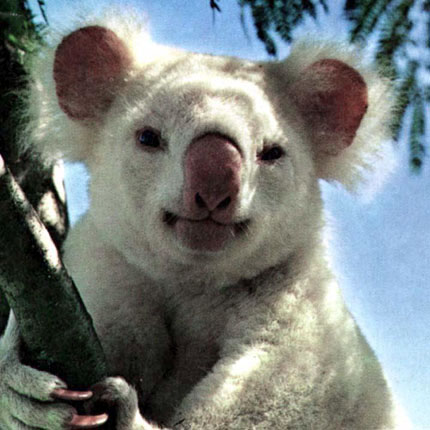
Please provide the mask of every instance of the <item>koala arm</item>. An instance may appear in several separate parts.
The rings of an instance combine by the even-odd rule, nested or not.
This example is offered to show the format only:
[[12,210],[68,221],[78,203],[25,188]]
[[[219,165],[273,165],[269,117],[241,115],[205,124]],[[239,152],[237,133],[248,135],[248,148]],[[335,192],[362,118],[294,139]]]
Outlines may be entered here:
[[247,319],[243,315],[234,323],[238,328],[233,328],[220,352],[220,359],[210,372],[201,380],[185,398],[170,423],[173,429],[202,430],[267,428],[283,430],[287,428],[319,428],[390,429],[399,428],[393,418],[393,405],[379,364],[347,311],[338,312],[336,324],[327,323],[321,318],[322,308],[308,299],[286,306],[279,312],[256,315]]
[[[189,430],[203,430],[263,428],[279,429],[294,428],[319,428],[391,429],[398,428],[392,421],[389,405],[385,404],[386,394],[376,387],[372,397],[368,392],[354,393],[348,392],[348,383],[353,384],[353,381],[343,380],[334,372],[328,376],[316,361],[313,355],[303,350],[304,362],[301,370],[290,371],[288,362],[284,362],[272,354],[267,354],[265,348],[252,347],[245,353],[220,361],[216,367],[188,396],[178,410],[171,428]],[[334,412],[344,406],[348,408],[344,416]],[[362,414],[368,406],[369,414]],[[360,396],[364,397],[360,406]],[[352,386],[351,392],[357,387]],[[380,394],[382,400],[377,399]]]
[[[264,340],[254,338],[248,343],[229,344],[221,353],[221,358],[208,374],[195,386],[178,407],[174,416],[166,424],[169,430],[212,430],[266,428],[283,430],[287,428],[313,428],[396,429],[407,428],[397,424],[393,417],[394,409],[382,373],[372,352],[362,341],[361,335],[356,330],[355,343],[350,341],[343,345],[332,343],[328,333],[320,332],[317,326],[310,334],[320,351],[310,350],[303,331],[293,338],[286,330],[281,337],[261,332],[261,336],[273,338]],[[135,409],[126,425],[117,427],[117,430],[155,430],[161,428],[144,420]],[[344,360],[337,360],[342,354],[349,365],[343,366]],[[361,359],[364,354],[366,358],[364,365]],[[277,326],[279,321],[274,321],[272,325]],[[133,399],[130,392],[128,398]]]

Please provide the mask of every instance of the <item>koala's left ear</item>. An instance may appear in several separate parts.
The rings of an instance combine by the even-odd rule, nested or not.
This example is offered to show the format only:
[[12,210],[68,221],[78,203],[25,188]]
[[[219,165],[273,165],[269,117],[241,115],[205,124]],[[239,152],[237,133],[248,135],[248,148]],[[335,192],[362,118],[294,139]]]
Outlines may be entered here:
[[305,123],[309,128],[310,136],[314,151],[318,156],[325,155],[336,156],[347,147],[351,145],[368,107],[368,91],[366,83],[360,73],[352,67],[338,59],[326,58],[314,62],[305,68],[298,79],[292,83],[288,89],[289,95],[292,102],[301,115]]
[[296,111],[304,134],[311,145],[317,174],[322,178],[341,182],[348,188],[354,188],[363,176],[364,171],[374,168],[375,159],[386,157],[387,165],[392,157],[386,141],[389,136],[389,122],[392,105],[392,98],[387,81],[380,77],[377,72],[370,67],[365,67],[351,47],[339,46],[332,44],[300,44],[284,62],[275,64],[269,69],[271,74],[275,71],[275,87],[278,92],[274,96],[283,111]]

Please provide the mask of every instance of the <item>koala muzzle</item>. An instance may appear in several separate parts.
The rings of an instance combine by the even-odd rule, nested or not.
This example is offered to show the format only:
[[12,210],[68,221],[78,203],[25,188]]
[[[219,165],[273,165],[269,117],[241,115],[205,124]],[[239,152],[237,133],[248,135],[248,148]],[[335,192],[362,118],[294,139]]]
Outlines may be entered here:
[[185,159],[185,180],[183,196],[184,214],[189,218],[197,220],[209,217],[218,223],[227,224],[231,223],[235,214],[240,186],[241,155],[235,144],[226,138],[218,135],[209,134],[192,142],[187,151]]
[[216,134],[208,134],[192,142],[188,148],[185,156],[184,171],[183,207],[181,216],[175,226],[178,237],[188,248],[206,251],[220,251],[228,241],[236,235],[237,227],[234,221],[240,188],[240,179],[242,159],[239,150],[233,142],[227,138]]

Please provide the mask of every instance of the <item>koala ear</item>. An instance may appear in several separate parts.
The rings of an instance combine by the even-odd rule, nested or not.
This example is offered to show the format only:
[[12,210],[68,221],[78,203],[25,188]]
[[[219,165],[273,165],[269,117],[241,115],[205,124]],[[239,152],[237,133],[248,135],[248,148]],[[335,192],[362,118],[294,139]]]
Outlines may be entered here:
[[[393,96],[389,80],[381,77],[374,67],[365,62],[356,47],[340,43],[326,42],[303,41],[296,44],[285,61],[266,65],[270,95],[274,101],[280,114],[286,117],[287,122],[295,124],[298,131],[310,145],[313,155],[316,174],[320,178],[341,183],[348,189],[354,191],[362,184],[366,183],[365,192],[374,191],[391,171],[395,164],[394,152],[390,140],[390,124],[393,108]],[[369,171],[377,171],[378,175],[369,175]]]
[[305,68],[298,79],[292,83],[289,89],[290,97],[309,129],[312,147],[317,156],[326,155],[336,156],[353,142],[356,133],[368,106],[368,98],[367,85],[359,72],[340,60],[327,58],[316,61]]
[[56,49],[54,61],[53,74],[59,106],[72,120],[97,120],[105,110],[109,107],[121,85],[123,78],[131,63],[131,57],[126,46],[112,30],[99,26],[88,26],[77,30],[65,37]]

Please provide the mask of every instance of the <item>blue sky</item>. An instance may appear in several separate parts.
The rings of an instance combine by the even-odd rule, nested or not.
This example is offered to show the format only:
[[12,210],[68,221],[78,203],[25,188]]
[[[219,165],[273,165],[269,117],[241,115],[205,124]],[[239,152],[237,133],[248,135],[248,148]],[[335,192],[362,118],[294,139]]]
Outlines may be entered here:
[[[399,166],[382,191],[370,203],[350,195],[339,187],[323,184],[325,203],[331,218],[333,258],[346,300],[358,322],[381,361],[394,391],[417,429],[430,429],[430,301],[430,159],[419,176],[410,174],[407,163],[407,149],[403,138],[395,145],[399,160]],[[261,44],[255,37],[251,21],[247,14],[249,41],[245,36],[240,24],[239,11],[236,0],[221,0],[222,14],[216,16],[215,24],[207,0],[174,1],[170,0],[136,0],[131,3],[147,14],[151,33],[156,41],[196,51],[240,56],[252,59],[268,59]],[[67,186],[71,214],[73,221],[85,210],[88,204],[85,192],[85,172],[80,165],[67,166]],[[302,35],[310,32],[327,36],[346,35],[347,24],[340,14],[339,2],[330,0],[331,14],[323,17],[316,23],[309,21],[297,33]],[[48,18],[54,26],[67,24],[76,14],[79,3],[73,1],[46,0]],[[97,10],[111,3],[107,1],[85,2],[86,9]],[[288,48],[281,45],[280,56],[287,55]]]

